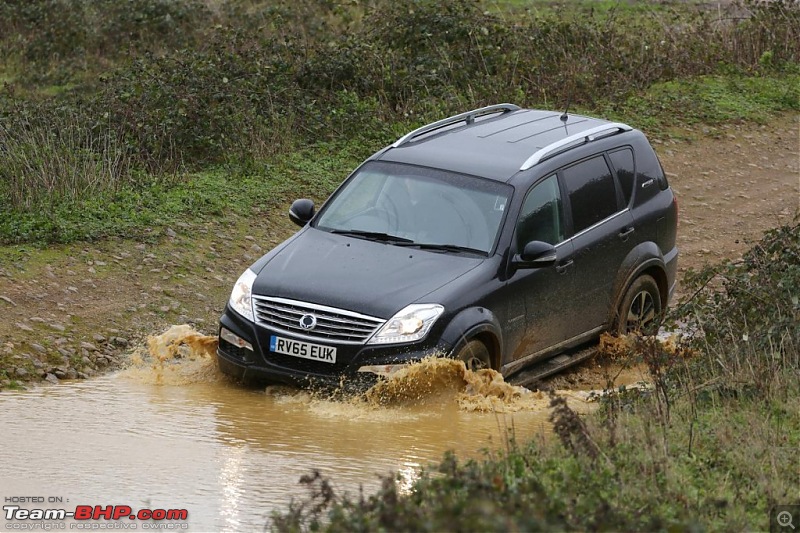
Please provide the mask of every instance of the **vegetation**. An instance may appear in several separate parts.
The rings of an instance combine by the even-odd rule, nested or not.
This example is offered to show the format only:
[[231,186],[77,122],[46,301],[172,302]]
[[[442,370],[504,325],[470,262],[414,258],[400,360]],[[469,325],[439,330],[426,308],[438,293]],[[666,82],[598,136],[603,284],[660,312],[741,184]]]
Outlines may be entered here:
[[147,182],[110,191],[97,191],[85,198],[65,197],[53,202],[47,210],[19,209],[12,216],[0,217],[0,238],[15,242],[69,242],[110,237],[145,238],[152,235],[154,228],[192,221],[199,223],[206,220],[234,215],[245,217],[256,215],[276,206],[280,201],[300,194],[323,200],[355,166],[369,154],[370,148],[358,143],[319,143],[313,148],[273,158],[271,164],[261,163],[246,167],[217,166],[204,171],[182,174],[179,185],[150,177]]
[[698,331],[683,347],[701,355],[685,360],[647,338],[638,339],[628,357],[647,363],[656,389],[647,394],[624,391],[605,400],[601,410],[584,421],[568,408],[564,399],[554,397],[552,418],[558,441],[547,445],[511,442],[503,454],[489,454],[484,460],[460,462],[450,454],[437,466],[422,473],[409,494],[400,494],[393,478],[385,478],[378,493],[356,499],[336,494],[329,480],[315,473],[302,480],[311,489],[307,499],[294,502],[286,512],[273,514],[272,527],[278,531],[393,531],[676,530],[769,530],[769,508],[796,499],[798,458],[796,452],[800,443],[800,286],[800,224],[771,231],[739,262],[731,262],[693,274],[689,282],[695,295],[678,308],[676,318]]
[[[15,1],[0,4],[0,206],[0,242],[60,242],[113,235],[158,222],[157,207],[151,216],[142,213],[142,197],[153,206],[166,201],[165,218],[196,212],[193,195],[214,196],[222,185],[248,207],[259,206],[264,195],[238,194],[257,184],[270,191],[279,175],[261,172],[267,162],[278,168],[299,149],[316,159],[330,155],[330,144],[360,158],[419,122],[501,100],[551,109],[565,107],[627,120],[663,136],[678,124],[745,119],[765,120],[771,113],[800,108],[800,8],[793,2],[754,3],[711,12],[696,6],[644,9],[615,4],[525,7],[512,2],[479,2],[475,0],[419,0],[409,4],[378,0],[348,4],[318,0],[261,2],[244,0],[211,3],[192,0],[70,1],[55,0]],[[85,212],[91,221],[76,222],[74,214]],[[119,206],[107,214],[95,205]],[[334,169],[339,180],[345,167]]]

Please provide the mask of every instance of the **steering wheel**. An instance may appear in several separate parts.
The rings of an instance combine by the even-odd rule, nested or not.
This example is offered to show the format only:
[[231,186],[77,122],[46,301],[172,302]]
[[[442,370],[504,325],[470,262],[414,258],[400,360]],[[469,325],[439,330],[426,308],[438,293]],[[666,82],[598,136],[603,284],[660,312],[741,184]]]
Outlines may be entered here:
[[398,216],[390,210],[381,206],[374,206],[351,218],[348,222],[356,229],[360,229],[368,231],[375,231],[393,234],[398,230]]
[[399,225],[399,218],[397,214],[394,210],[390,210],[385,207],[380,206],[376,206],[368,210],[376,214],[380,214],[382,219],[385,220],[390,233],[397,232]]
[[[445,196],[441,196],[442,200],[449,205],[447,209],[441,209],[438,214],[444,218],[439,221],[448,230],[447,241],[456,245],[480,248],[473,242],[472,225],[464,216],[463,212],[456,203],[456,199]],[[481,242],[481,246],[485,245]]]

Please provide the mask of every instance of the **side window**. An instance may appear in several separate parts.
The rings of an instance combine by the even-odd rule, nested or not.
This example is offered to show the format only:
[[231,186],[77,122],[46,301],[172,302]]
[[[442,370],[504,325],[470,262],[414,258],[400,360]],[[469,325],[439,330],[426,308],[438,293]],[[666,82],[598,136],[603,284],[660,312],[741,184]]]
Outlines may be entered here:
[[617,211],[617,197],[613,177],[604,157],[597,156],[565,169],[562,172],[570,202],[574,228],[574,232],[577,233],[604,219]]
[[556,175],[552,175],[536,185],[528,194],[524,202],[517,225],[517,246],[520,250],[529,242],[535,240],[542,241],[554,245],[564,240],[563,210],[561,196]]
[[622,189],[625,205],[629,205],[631,198],[635,180],[635,173],[633,153],[631,149],[627,148],[608,153],[616,172],[619,182]]

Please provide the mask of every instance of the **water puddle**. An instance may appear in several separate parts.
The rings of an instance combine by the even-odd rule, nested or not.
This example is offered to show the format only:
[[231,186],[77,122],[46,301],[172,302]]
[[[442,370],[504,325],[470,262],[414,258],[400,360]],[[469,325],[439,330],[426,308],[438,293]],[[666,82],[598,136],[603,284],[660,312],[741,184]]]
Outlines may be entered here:
[[[481,456],[482,450],[505,448],[512,431],[517,440],[549,438],[549,397],[508,384],[494,371],[467,372],[461,363],[445,359],[430,359],[404,369],[362,394],[343,398],[282,387],[250,390],[231,383],[217,371],[215,358],[216,338],[200,334],[186,326],[174,326],[132,354],[130,368],[104,377],[0,395],[0,442],[5,460],[0,495],[62,497],[66,505],[128,505],[134,508],[188,509],[190,531],[232,531],[262,529],[271,510],[284,508],[291,498],[305,495],[298,479],[316,469],[333,480],[335,489],[356,494],[361,486],[368,492],[378,487],[380,475],[397,472],[410,484],[421,467],[439,460],[448,449],[464,458]],[[579,413],[596,408],[584,391],[559,391]]]

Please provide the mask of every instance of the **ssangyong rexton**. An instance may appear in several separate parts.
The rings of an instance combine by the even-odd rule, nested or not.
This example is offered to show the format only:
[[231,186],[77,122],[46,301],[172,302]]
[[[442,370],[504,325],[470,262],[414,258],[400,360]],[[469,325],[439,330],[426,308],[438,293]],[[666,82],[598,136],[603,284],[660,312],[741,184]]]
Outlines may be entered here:
[[236,282],[220,323],[218,360],[221,371],[241,379],[298,384],[338,383],[342,376],[364,382],[432,354],[462,359],[470,367],[491,367],[507,376],[597,338],[604,330],[625,331],[654,323],[665,308],[674,289],[678,252],[676,246],[677,204],[655,152],[641,132],[621,123],[501,104],[478,109],[421,127],[374,154],[354,171],[316,213],[312,200],[296,200],[288,215],[302,229],[247,268]]

